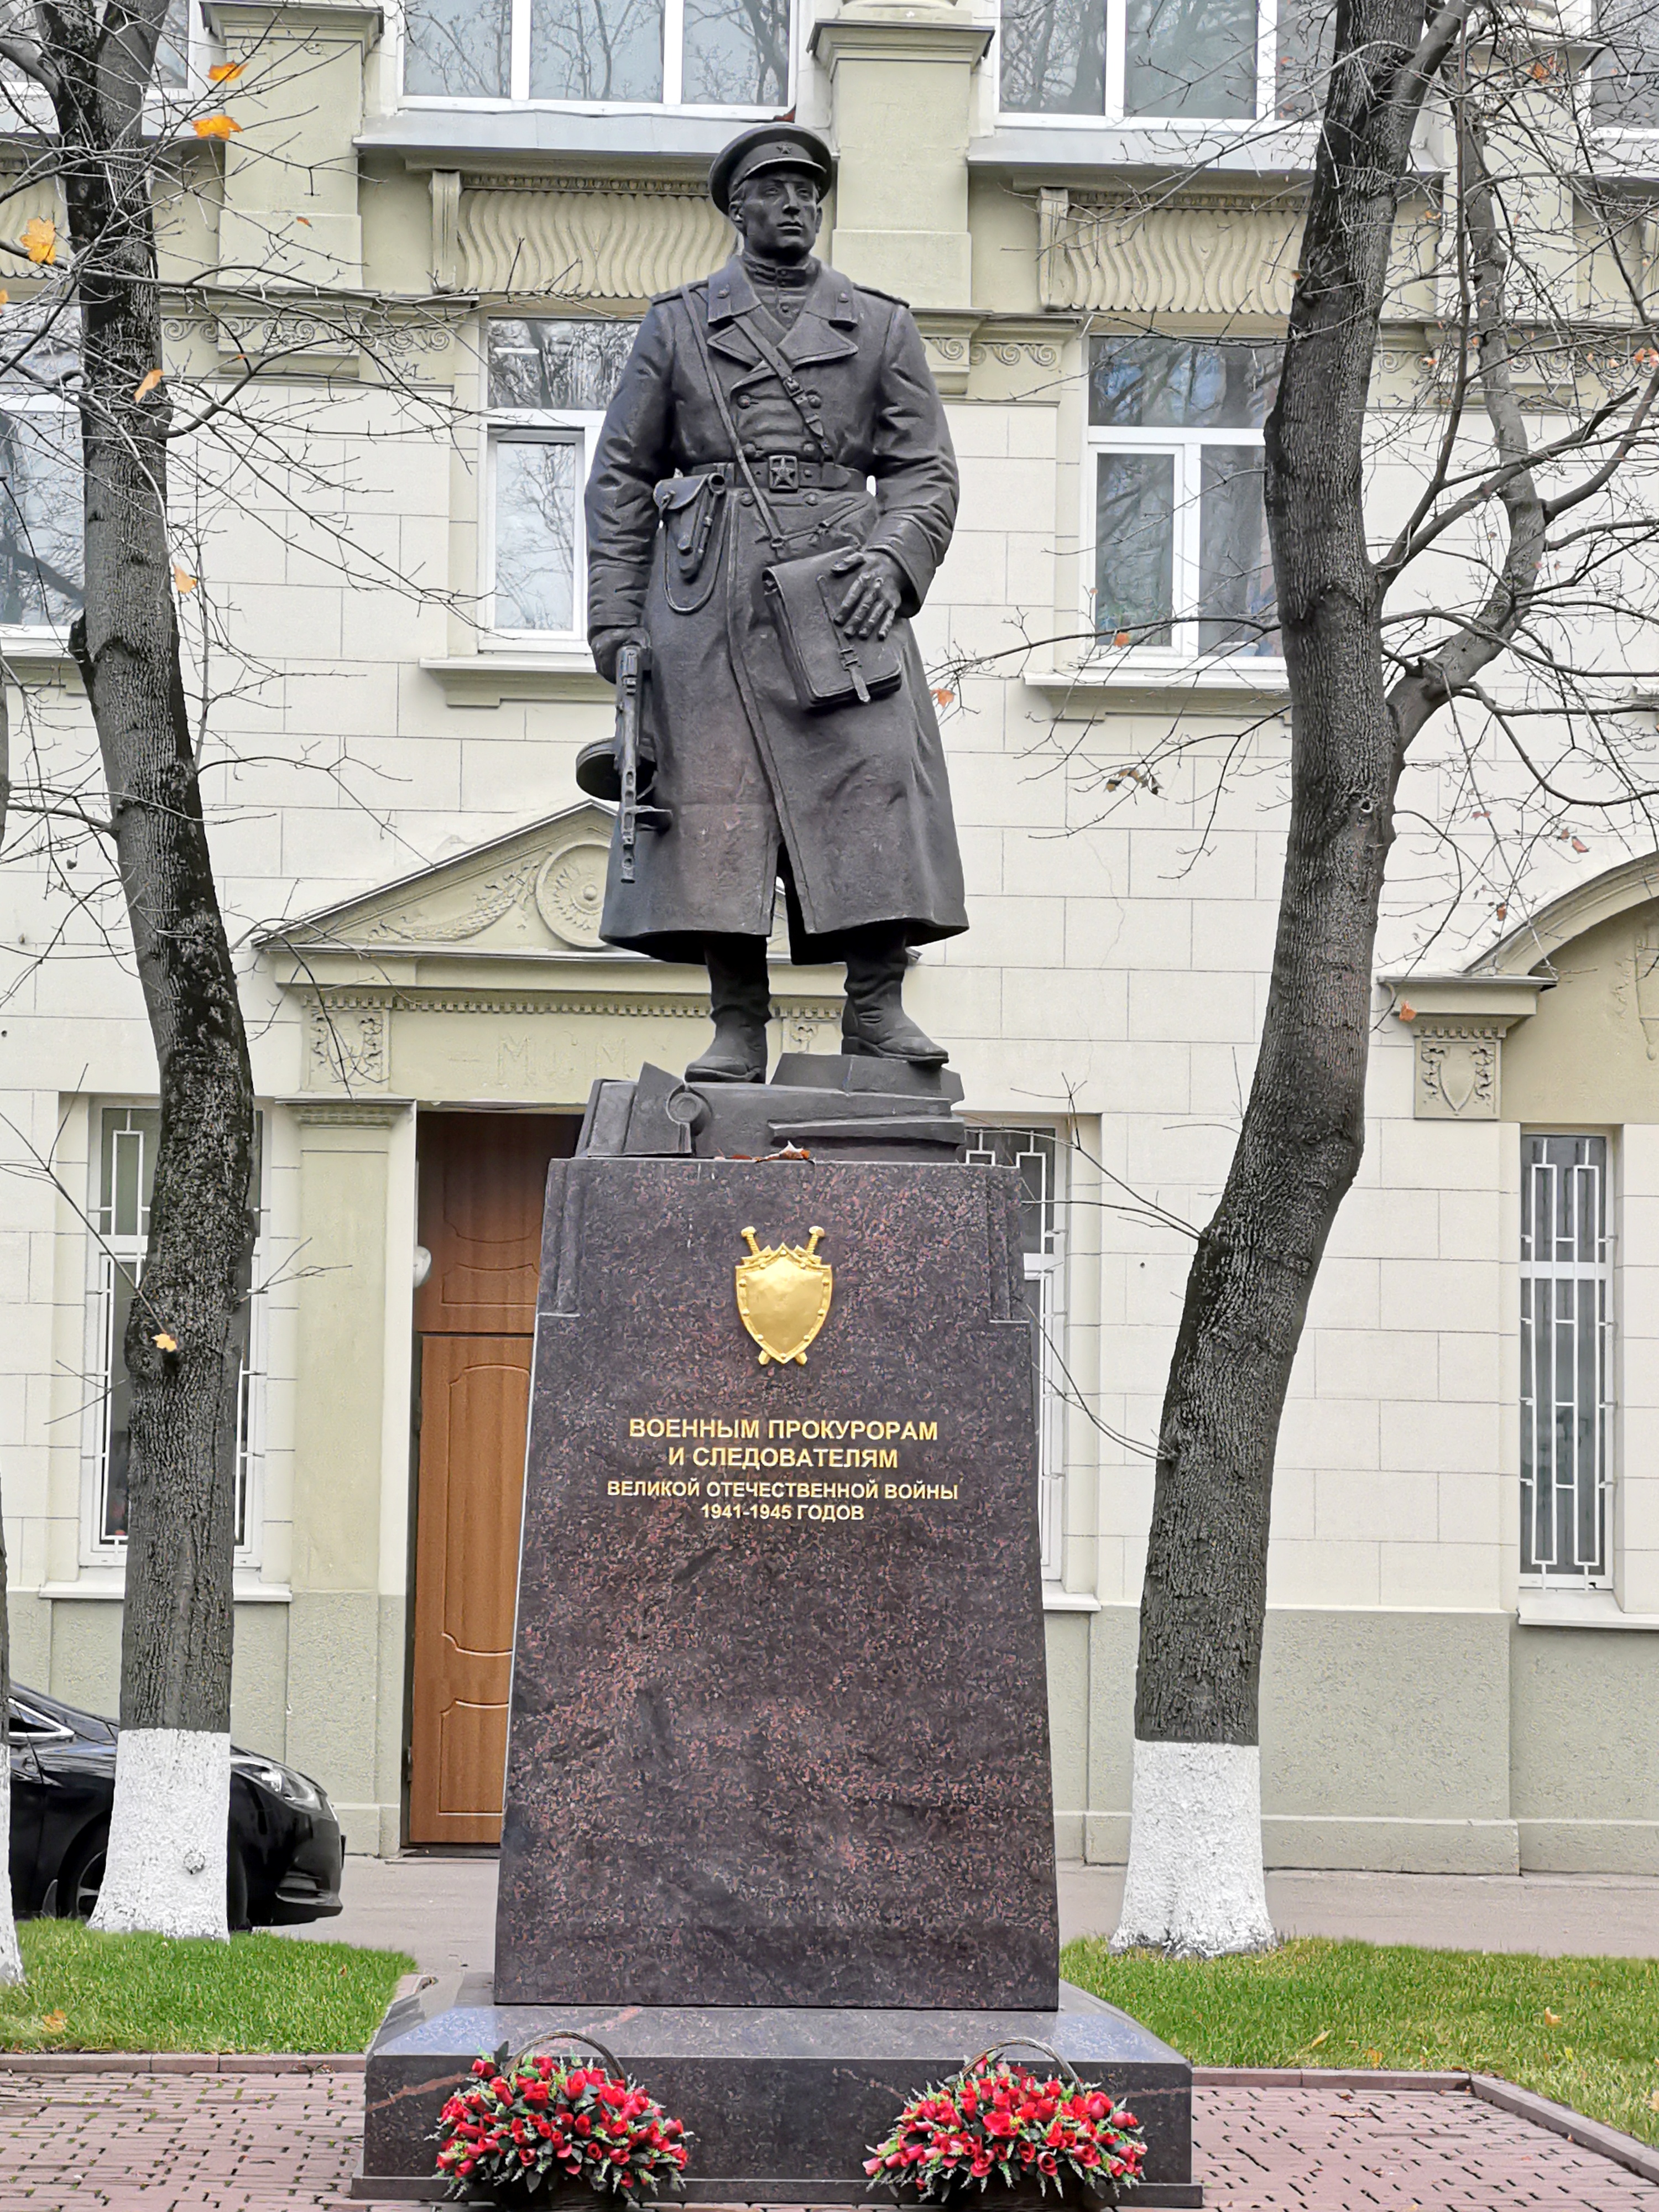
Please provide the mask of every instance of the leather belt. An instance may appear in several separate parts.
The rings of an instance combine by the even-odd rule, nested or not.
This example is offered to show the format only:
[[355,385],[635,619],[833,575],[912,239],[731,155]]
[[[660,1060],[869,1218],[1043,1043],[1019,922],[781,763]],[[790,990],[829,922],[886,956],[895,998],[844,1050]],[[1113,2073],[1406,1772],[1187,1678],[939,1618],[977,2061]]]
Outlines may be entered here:
[[[785,494],[799,489],[841,490],[862,483],[860,474],[841,465],[810,459],[795,453],[767,453],[745,448],[745,458],[765,491]],[[720,465],[735,474],[737,464],[728,463]]]

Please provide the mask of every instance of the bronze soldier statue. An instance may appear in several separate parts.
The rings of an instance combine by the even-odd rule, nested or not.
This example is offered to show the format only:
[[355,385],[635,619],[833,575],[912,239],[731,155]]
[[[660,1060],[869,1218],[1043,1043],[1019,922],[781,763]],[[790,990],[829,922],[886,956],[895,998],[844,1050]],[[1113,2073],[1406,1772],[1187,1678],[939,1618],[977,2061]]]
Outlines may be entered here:
[[[846,963],[843,1051],[938,1066],[948,1057],[905,1013],[901,995],[908,947],[964,931],[963,884],[941,739],[911,625],[950,542],[958,501],[956,459],[918,331],[903,303],[851,282],[812,258],[832,157],[816,133],[774,122],[743,132],[713,162],[709,192],[739,234],[740,251],[714,276],[653,301],[604,423],[586,495],[589,636],[599,672],[614,681],[625,647],[642,649],[638,751],[642,826],[614,835],[601,929],[605,941],[708,967],[715,1039],[685,1073],[693,1080],[764,1081],[769,994],[765,948],[781,881],[793,959]],[[606,748],[583,785],[614,797],[622,764]]]

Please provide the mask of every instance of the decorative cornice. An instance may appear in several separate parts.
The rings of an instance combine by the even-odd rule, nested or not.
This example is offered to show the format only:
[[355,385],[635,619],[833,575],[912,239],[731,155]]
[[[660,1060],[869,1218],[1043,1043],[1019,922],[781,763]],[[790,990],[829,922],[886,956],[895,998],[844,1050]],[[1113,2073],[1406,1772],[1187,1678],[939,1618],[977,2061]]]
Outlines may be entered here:
[[559,300],[639,301],[713,271],[729,254],[732,233],[701,185],[684,179],[513,175],[463,176],[452,216],[449,191],[433,191],[433,264],[434,274],[454,279],[446,289],[496,295],[538,295]]
[[1487,1025],[1483,1033],[1500,1035],[1535,1012],[1540,993],[1551,987],[1549,978],[1460,974],[1443,975],[1405,973],[1381,975],[1377,980],[1392,994],[1394,1015],[1407,1025],[1417,1025],[1420,1034],[1449,1022],[1459,1025],[1476,1022]]
[[[556,988],[517,990],[495,986],[343,985],[295,979],[283,985],[284,992],[306,1005],[334,1012],[471,1013],[611,1018],[684,1018],[708,1019],[707,993],[588,993]],[[772,1011],[774,1018],[841,1019],[842,1000],[790,994],[787,990],[774,992]]]
[[1255,194],[1212,190],[1176,194],[1154,204],[1123,192],[1079,193],[1063,186],[1044,186],[1039,193],[1038,297],[1044,307],[1133,313],[1173,313],[1283,317],[1290,309],[1304,210],[1299,197],[1291,201],[1283,191]]
[[330,1098],[303,1097],[276,1102],[289,1108],[301,1123],[312,1126],[333,1127],[391,1127],[413,1109],[413,1100],[376,1098]]
[[941,63],[972,69],[983,58],[994,32],[992,25],[952,21],[945,13],[922,15],[920,9],[902,16],[845,15],[816,23],[809,39],[809,51],[820,64],[834,71],[842,61]]

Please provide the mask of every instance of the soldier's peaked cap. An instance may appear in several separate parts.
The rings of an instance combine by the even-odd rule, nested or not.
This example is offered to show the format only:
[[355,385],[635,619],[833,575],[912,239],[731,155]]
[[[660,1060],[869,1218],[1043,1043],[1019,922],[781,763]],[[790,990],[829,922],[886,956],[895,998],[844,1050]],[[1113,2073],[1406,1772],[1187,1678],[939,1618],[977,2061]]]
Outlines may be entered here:
[[732,140],[715,158],[709,170],[708,191],[721,214],[729,214],[732,195],[742,183],[758,173],[783,168],[804,170],[813,176],[821,195],[828,191],[834,179],[834,159],[825,141],[816,132],[791,122],[770,122],[750,128]]

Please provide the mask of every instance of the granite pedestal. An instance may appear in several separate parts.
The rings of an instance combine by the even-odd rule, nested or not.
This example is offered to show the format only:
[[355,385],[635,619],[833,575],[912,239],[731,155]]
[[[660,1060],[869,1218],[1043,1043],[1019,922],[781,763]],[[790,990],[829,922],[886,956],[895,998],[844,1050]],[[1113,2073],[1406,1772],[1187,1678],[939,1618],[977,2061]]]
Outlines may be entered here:
[[[1078,1994],[1060,2004],[1030,1322],[1024,1300],[1018,1178],[963,1161],[955,1079],[907,1072],[905,1089],[878,1093],[860,1063],[794,1056],[773,1085],[695,1087],[648,1068],[635,1084],[597,1085],[578,1156],[550,1170],[534,1359],[494,1987],[441,1988],[389,2017],[369,2056],[365,2171],[374,2187],[429,2172],[434,2114],[479,2051],[579,2027],[596,2034],[688,2127],[695,2198],[830,2203],[860,2199],[860,2161],[908,2096],[1001,2039],[1034,2037],[1133,2101],[1149,2133],[1147,2203],[1190,2203],[1190,2068],[1128,2019]],[[746,1325],[738,1269],[776,1255],[818,1323],[799,1361]]]

